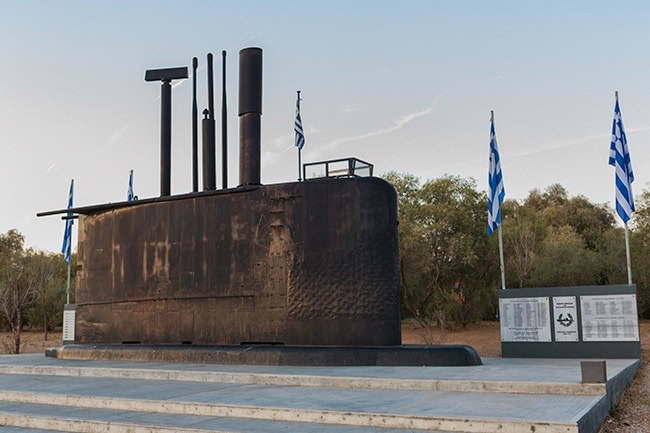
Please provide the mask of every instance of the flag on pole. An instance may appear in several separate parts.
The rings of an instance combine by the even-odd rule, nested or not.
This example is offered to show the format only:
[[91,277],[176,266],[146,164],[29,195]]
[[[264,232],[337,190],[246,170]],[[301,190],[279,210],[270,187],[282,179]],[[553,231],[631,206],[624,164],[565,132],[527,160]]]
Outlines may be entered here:
[[133,201],[135,198],[133,191],[133,170],[130,170],[128,185],[127,197],[127,201]]
[[[65,220],[65,229],[62,248],[61,252],[66,254],[65,255],[66,264],[70,264],[71,249],[72,239],[71,240],[72,232],[72,226],[75,221],[69,217],[74,216],[70,211],[66,214],[69,218]],[[68,203],[67,209],[73,208],[73,194],[74,180],[71,180]]]
[[494,124],[494,118],[492,115],[490,123],[490,145],[489,162],[488,185],[488,234],[491,235],[501,225],[501,218],[500,207],[505,197],[505,193],[500,162],[500,158],[497,143]]
[[298,92],[297,100],[296,105],[296,116],[294,124],[295,138],[295,145],[300,151],[304,147],[305,141],[304,133],[301,119],[300,110],[300,101],[301,99],[299,93],[301,92]]
[[616,211],[625,224],[627,223],[634,211],[634,199],[632,191],[632,183],[634,179],[628,145],[624,129],[617,94],[615,107],[609,158],[609,165],[615,166],[616,200]]

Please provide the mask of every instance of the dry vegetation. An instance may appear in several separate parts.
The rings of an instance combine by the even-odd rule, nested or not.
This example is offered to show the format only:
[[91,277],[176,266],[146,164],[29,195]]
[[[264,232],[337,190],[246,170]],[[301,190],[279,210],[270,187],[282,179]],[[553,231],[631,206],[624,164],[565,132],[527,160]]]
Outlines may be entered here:
[[[52,332],[48,334],[48,340],[44,340],[44,333],[41,331],[34,331],[24,330],[22,336],[21,353],[44,353],[46,348],[53,347],[60,345],[62,341],[62,335],[60,331]],[[9,349],[11,345],[12,334],[9,332],[0,332],[0,354],[12,353]]]
[[[641,321],[642,361],[642,366],[632,384],[625,393],[619,406],[604,423],[599,433],[650,433],[650,320]],[[442,333],[436,327],[429,338],[437,344],[465,344],[473,346],[482,357],[497,357],[501,356],[500,349],[499,327],[497,322],[482,322],[475,324],[470,324],[466,328],[460,327]],[[45,348],[58,345],[61,341],[61,332],[51,333],[45,342],[43,332],[25,331],[24,336],[23,353],[33,353],[44,352]],[[415,323],[404,323],[402,329],[402,339],[405,344],[422,344],[425,340],[424,331]],[[11,334],[6,332],[0,334],[0,353],[9,353],[5,344]]]
[[[431,333],[430,340],[435,344],[460,344],[469,345],[475,348],[480,356],[489,357],[501,357],[499,322],[480,322],[475,324],[470,324],[465,327],[459,326],[445,332],[441,332],[439,327],[434,327]],[[402,327],[402,340],[404,344],[423,344],[427,339],[426,330],[415,323],[404,323]]]
[[633,382],[625,392],[619,406],[606,420],[598,433],[650,433],[650,320],[641,321],[642,365]]

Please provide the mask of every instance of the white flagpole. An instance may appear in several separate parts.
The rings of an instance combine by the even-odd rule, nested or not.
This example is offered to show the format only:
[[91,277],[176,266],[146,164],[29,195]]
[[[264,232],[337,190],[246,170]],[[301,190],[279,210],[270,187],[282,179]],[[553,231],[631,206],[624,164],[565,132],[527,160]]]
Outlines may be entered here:
[[[632,280],[631,259],[629,239],[629,231],[627,222],[624,223],[625,231],[626,253],[627,267],[628,285],[632,285]],[[618,91],[615,91],[615,99],[617,103],[619,98]]]
[[501,274],[502,290],[506,290],[505,280],[504,259],[503,251],[503,247],[502,230],[501,225],[499,225],[498,230],[499,251],[500,255],[500,268]]
[[[71,271],[71,256],[69,262],[68,260],[67,269],[67,279],[66,298],[66,305],[70,305],[70,301]],[[70,227],[70,233],[69,242],[72,242],[72,230]]]
[[[67,265],[67,275],[66,298],[66,304],[70,304],[70,291],[71,269],[71,253]],[[70,224],[73,220],[67,219],[66,222],[66,229],[69,230],[69,235],[67,232],[68,240],[66,251],[64,253],[66,256],[68,248],[71,252],[72,240],[72,228]],[[74,192],[74,179],[72,179],[70,189],[70,195],[73,196]],[[68,206],[70,207],[71,203],[71,199],[69,196],[69,201]],[[65,214],[69,217],[71,217],[70,213]]]
[[626,249],[627,269],[628,281],[628,285],[632,285],[632,277],[631,258],[630,251],[629,234],[628,225],[629,224],[625,223],[625,233]]
[[[505,279],[504,261],[503,248],[503,243],[501,223],[500,225],[499,223],[498,230],[499,251],[500,257],[500,268],[501,274],[502,290],[506,290]],[[491,117],[490,119],[492,126],[494,121],[494,112],[495,111],[491,110]]]

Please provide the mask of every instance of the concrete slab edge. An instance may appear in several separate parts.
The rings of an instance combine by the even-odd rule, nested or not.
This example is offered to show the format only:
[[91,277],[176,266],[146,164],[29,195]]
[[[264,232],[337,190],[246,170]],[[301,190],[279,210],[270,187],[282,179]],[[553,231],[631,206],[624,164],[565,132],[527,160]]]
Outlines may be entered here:
[[209,433],[233,433],[223,431],[156,426],[152,426],[114,422],[95,421],[91,421],[79,419],[48,417],[38,417],[38,416],[0,412],[0,426],[7,426],[25,428],[49,430],[79,433]]
[[641,360],[637,360],[637,361],[625,368],[615,376],[608,380],[606,386],[609,409],[615,407],[618,403],[622,395],[632,381],[641,366]]
[[355,377],[278,374],[180,371],[172,370],[115,368],[80,367],[26,366],[11,366],[0,366],[0,374],[84,377],[179,381],[195,382],[263,385],[274,386],[295,386],[362,389],[410,390],[440,392],[475,392],[529,394],[541,394],[597,396],[606,394],[606,384],[591,384],[573,383],[458,380],[413,379],[397,378]]
[[632,381],[641,364],[640,360],[623,369],[623,370],[616,375],[608,380],[606,386],[607,394],[588,410],[586,410],[576,416],[575,420],[581,433],[593,433],[597,432],[599,428],[612,409],[616,406],[627,387]]
[[140,362],[163,362],[186,363],[306,366],[475,366],[482,365],[481,358],[472,347],[464,345],[410,345],[388,346],[302,346],[280,345],[223,345],[219,346],[205,345],[168,345],[80,344],[74,343],[46,349],[45,356],[63,359],[90,360],[116,360]]
[[298,422],[369,427],[426,430],[471,433],[491,433],[497,431],[501,433],[520,433],[524,432],[547,433],[579,433],[578,425],[574,423],[544,422],[528,420],[485,419],[441,417],[362,412],[355,412],[256,406],[226,405],[160,400],[150,400],[69,395],[8,391],[0,390],[0,400],[15,403],[51,405],[84,408],[203,416],[251,419],[273,421]]

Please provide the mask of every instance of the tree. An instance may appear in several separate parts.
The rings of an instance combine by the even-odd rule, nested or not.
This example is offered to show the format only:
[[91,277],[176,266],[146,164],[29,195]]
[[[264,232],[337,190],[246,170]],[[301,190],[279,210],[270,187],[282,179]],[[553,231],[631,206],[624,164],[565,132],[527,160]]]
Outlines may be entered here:
[[630,244],[633,276],[633,280],[637,286],[637,297],[639,308],[639,312],[642,317],[650,318],[650,189],[646,189],[636,198],[635,207],[631,222]]
[[[487,315],[496,308],[498,280],[498,255],[496,237],[488,238],[486,231],[486,198],[484,193],[477,192],[475,181],[448,176],[423,183],[414,175],[390,173],[385,176],[398,190],[400,230],[401,280],[403,315],[414,317],[426,330],[437,324],[444,326],[452,322],[467,323]],[[624,233],[611,208],[604,204],[597,204],[580,195],[571,197],[564,187],[555,183],[543,191],[532,190],[523,201],[507,200],[502,207],[505,266],[508,287],[538,287],[580,285],[623,284],[627,281]],[[642,316],[650,316],[650,190],[646,190],[636,199],[636,210],[630,225],[631,252],[634,281],[637,286],[639,310]]]
[[24,236],[16,230],[11,230],[0,236],[0,310],[8,324],[11,332],[10,349],[13,353],[20,354],[22,328],[24,319],[23,315],[24,311],[35,299],[34,285],[35,279],[29,265],[29,258],[24,249]]
[[595,252],[587,249],[584,241],[581,237],[572,227],[567,225],[558,228],[550,227],[546,236],[541,245],[540,253],[535,262],[531,276],[531,285],[535,287],[543,287],[566,286],[595,284],[598,276],[598,267]]
[[614,226],[615,222],[614,215],[606,204],[593,204],[585,197],[581,195],[570,198],[567,190],[559,184],[552,184],[542,194],[537,190],[532,190],[522,204],[526,209],[540,215],[545,226],[559,228],[565,226],[571,226],[575,232],[583,238],[586,247],[593,250],[603,233]]
[[44,338],[47,342],[48,336],[48,332],[52,331],[56,325],[61,323],[63,306],[65,299],[65,288],[67,273],[66,263],[63,255],[43,252],[34,252],[29,255],[29,266],[34,279],[35,302],[28,312],[28,318],[31,326],[38,325],[43,328]]
[[496,241],[488,238],[486,222],[487,196],[477,190],[474,180],[448,176],[429,181],[421,185],[419,179],[409,174],[390,173],[385,176],[398,190],[400,231],[401,283],[403,303],[406,309],[424,328],[429,329],[436,323],[445,328],[448,323],[457,321],[466,324],[481,317],[487,309],[495,310],[495,284],[498,273],[498,256],[496,250]]
[[[513,200],[507,200],[502,206],[503,225],[508,228],[503,231],[504,243],[504,249],[506,253],[505,266],[509,271],[509,275],[515,275],[516,287],[523,288],[530,277],[535,259],[539,251],[540,245],[544,237],[544,229],[540,220],[539,213],[532,207],[522,205]],[[508,277],[508,287],[515,287]]]

